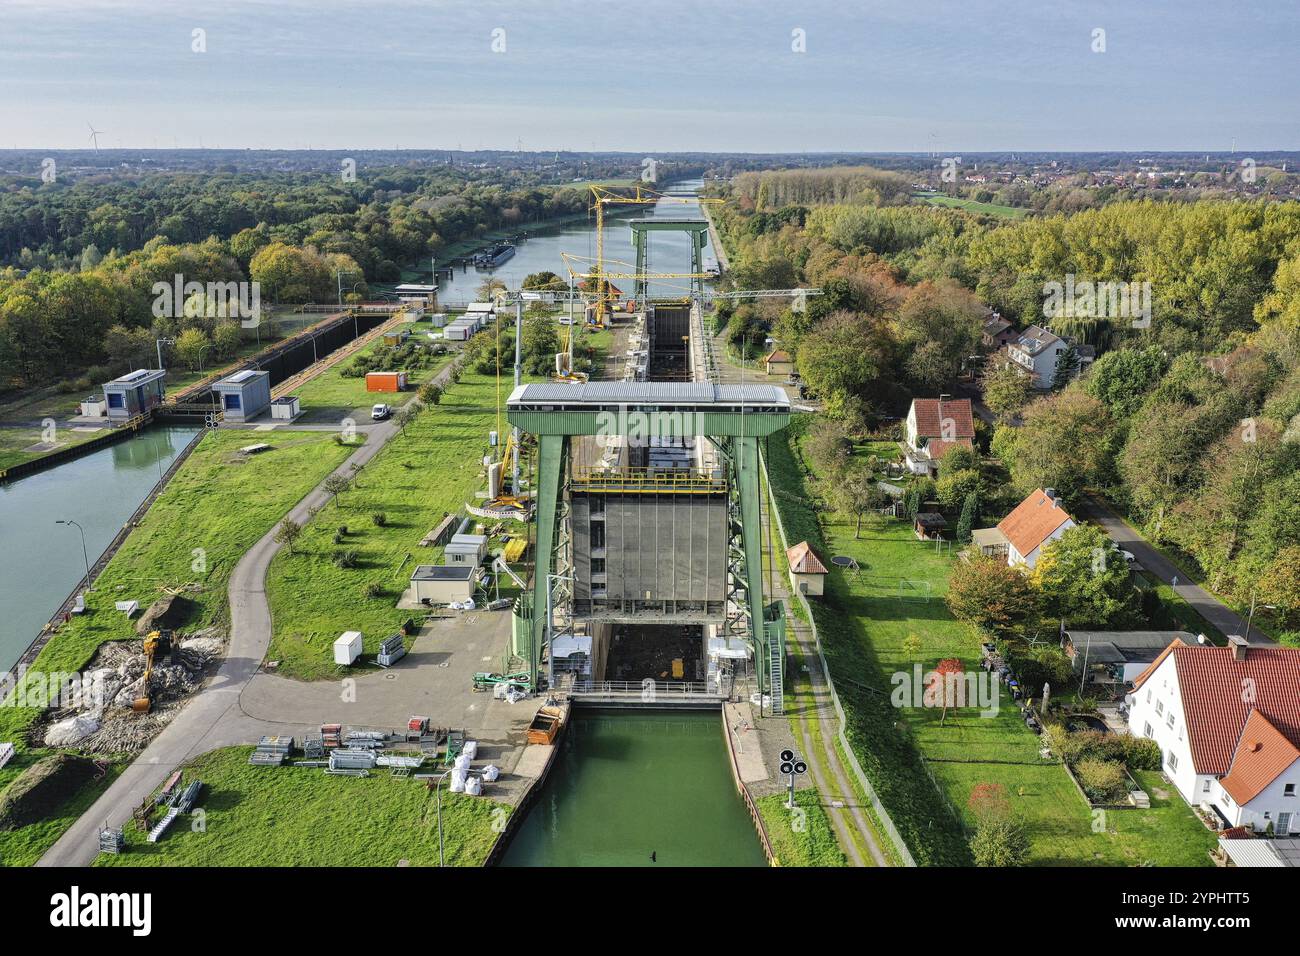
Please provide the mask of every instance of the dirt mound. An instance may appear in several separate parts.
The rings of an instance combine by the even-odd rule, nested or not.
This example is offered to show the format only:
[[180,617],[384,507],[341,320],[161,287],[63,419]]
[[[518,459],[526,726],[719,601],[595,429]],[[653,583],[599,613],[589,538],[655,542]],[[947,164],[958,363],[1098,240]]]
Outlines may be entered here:
[[103,772],[92,759],[68,754],[54,754],[41,760],[29,768],[11,784],[0,798],[0,831],[14,830],[47,818],[83,787]]

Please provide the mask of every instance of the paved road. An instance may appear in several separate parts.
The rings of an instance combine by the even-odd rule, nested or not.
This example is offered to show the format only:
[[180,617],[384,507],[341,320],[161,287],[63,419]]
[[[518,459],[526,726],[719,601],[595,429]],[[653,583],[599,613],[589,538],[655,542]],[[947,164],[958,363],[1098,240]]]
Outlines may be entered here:
[[[1123,549],[1132,552],[1141,566],[1163,583],[1170,584],[1177,578],[1178,582],[1173,590],[1206,620],[1226,635],[1246,633],[1246,623],[1243,618],[1201,587],[1186,580],[1186,576],[1105,503],[1094,497],[1088,497],[1078,510],[1081,516],[1098,525]],[[1270,644],[1275,643],[1259,630],[1253,629],[1250,636],[1251,643]]]
[[[97,831],[107,821],[110,826],[122,826],[131,819],[131,813],[178,765],[195,756],[220,747],[255,742],[262,731],[262,722],[243,713],[239,699],[251,679],[256,675],[270,643],[273,625],[264,585],[269,565],[280,547],[273,527],[235,565],[228,586],[231,616],[230,640],[225,659],[215,678],[201,690],[101,796],[40,859],[38,866],[87,866],[97,856]],[[352,477],[353,467],[367,464],[399,430],[392,419],[369,428],[365,443],[332,473]],[[330,499],[322,482],[287,515],[298,523],[307,523],[312,509],[324,506]],[[443,385],[453,366],[449,366],[437,376]]]

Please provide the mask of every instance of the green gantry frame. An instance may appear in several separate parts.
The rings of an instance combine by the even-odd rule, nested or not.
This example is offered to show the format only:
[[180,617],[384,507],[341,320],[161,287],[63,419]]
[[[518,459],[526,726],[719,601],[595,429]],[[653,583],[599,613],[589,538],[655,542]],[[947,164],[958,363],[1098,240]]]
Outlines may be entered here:
[[635,270],[636,275],[634,297],[638,303],[645,301],[648,284],[647,278],[648,254],[648,233],[656,231],[687,232],[691,241],[691,274],[690,285],[692,298],[703,293],[703,250],[708,241],[708,221],[700,219],[636,219],[629,222],[636,256]]
[[[596,412],[568,408],[549,411],[509,408],[508,423],[538,437],[535,509],[536,531],[534,576],[530,594],[517,607],[513,633],[515,653],[526,659],[533,687],[537,687],[541,654],[546,638],[549,578],[553,571],[553,559],[570,437],[608,433],[610,420]],[[765,605],[762,569],[762,533],[759,470],[759,440],[789,425],[788,411],[751,411],[741,414],[721,410],[696,416],[695,436],[711,439],[726,456],[733,493],[738,497],[745,564],[745,580],[757,670],[762,690],[774,671],[770,641],[775,636],[779,646],[774,651],[784,656],[781,614]],[[647,437],[680,434],[679,421],[653,414],[657,408],[628,405],[628,412],[647,411],[636,434]],[[627,437],[628,428],[622,426],[617,433]],[[775,696],[777,688],[766,688]]]

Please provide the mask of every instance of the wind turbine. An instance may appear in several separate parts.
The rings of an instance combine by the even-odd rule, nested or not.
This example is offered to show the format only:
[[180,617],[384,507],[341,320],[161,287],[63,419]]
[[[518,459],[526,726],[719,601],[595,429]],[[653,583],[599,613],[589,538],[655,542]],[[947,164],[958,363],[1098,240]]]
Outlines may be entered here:
[[89,138],[93,143],[95,151],[98,151],[98,146],[97,137],[105,131],[97,131],[88,121],[88,127],[90,130],[90,134]]

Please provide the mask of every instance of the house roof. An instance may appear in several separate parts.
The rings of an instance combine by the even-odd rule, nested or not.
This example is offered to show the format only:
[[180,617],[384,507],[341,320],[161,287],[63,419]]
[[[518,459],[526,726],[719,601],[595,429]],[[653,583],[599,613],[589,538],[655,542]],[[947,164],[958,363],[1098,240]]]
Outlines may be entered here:
[[1073,520],[1058,501],[1050,497],[1041,489],[1036,489],[996,526],[1021,555],[1029,555],[1066,522]]
[[822,574],[829,573],[827,569],[812,550],[808,542],[804,541],[788,549],[786,553],[790,568],[792,573],[807,573]]
[[789,353],[780,349],[775,349],[765,357],[764,362],[783,362],[787,363],[791,361]]
[[1252,710],[1247,718],[1237,745],[1229,774],[1221,780],[1221,785],[1238,805],[1248,804],[1278,776],[1300,757],[1300,750],[1258,710]]
[[[948,441],[962,438],[971,439],[975,434],[970,399],[914,399],[912,405],[917,431],[917,437],[921,439],[942,439]],[[946,419],[952,424],[945,430],[943,426]]]
[[993,337],[1012,327],[1012,323],[995,314],[986,319],[984,325],[984,333]]
[[925,450],[931,460],[937,461],[941,459],[954,447],[962,447],[973,450],[973,444],[970,438],[960,438],[953,441],[947,441],[939,439],[931,439],[927,444]]
[[1020,334],[1013,344],[1026,352],[1031,356],[1036,355],[1051,344],[1061,341],[1060,337],[1056,335],[1049,330],[1036,325],[1031,325]]
[[1143,663],[1153,661],[1174,641],[1186,644],[1195,643],[1195,636],[1185,631],[1091,631],[1069,630],[1065,632],[1070,642],[1073,653],[1086,656],[1090,663]]
[[1232,646],[1171,644],[1133,684],[1136,692],[1171,655],[1174,659],[1194,766],[1198,774],[1224,775],[1229,772],[1250,712],[1257,711],[1293,745],[1300,746],[1300,648],[1250,645],[1243,661],[1234,659]]

